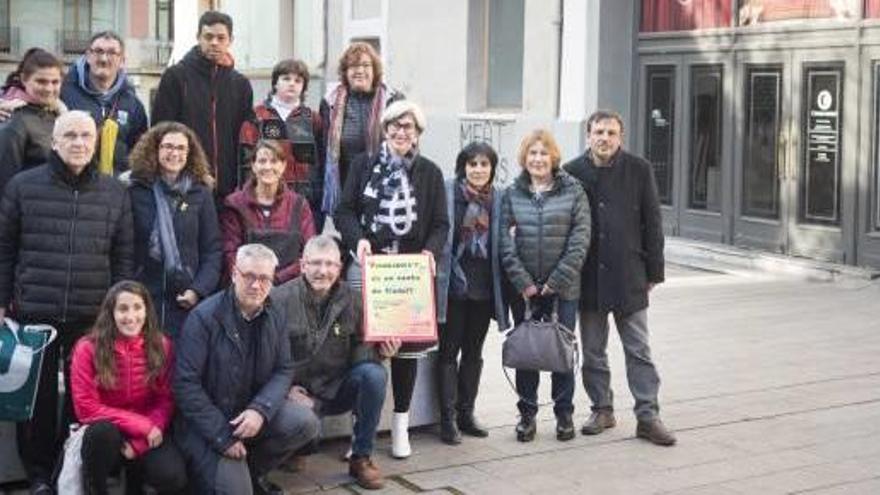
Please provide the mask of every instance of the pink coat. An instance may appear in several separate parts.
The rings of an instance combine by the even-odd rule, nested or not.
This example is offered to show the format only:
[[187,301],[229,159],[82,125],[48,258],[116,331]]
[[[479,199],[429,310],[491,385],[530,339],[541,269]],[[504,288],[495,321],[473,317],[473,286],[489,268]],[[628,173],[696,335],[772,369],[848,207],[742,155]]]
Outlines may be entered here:
[[106,420],[118,427],[138,456],[149,450],[146,436],[154,426],[165,434],[171,421],[174,407],[171,388],[171,378],[173,358],[170,339],[162,337],[167,359],[161,374],[152,385],[147,383],[147,359],[145,341],[142,335],[134,338],[120,337],[116,339],[114,349],[117,383],[111,390],[98,384],[95,363],[95,342],[89,335],[79,340],[74,349],[71,366],[71,383],[73,403],[76,415],[81,423],[88,424]]

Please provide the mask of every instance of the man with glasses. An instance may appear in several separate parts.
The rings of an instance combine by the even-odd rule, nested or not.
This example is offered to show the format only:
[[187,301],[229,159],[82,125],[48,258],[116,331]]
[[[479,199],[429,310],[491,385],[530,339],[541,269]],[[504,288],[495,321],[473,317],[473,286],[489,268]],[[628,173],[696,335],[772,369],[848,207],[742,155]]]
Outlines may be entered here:
[[64,360],[63,373],[66,390],[70,390],[69,358],[74,344],[93,324],[105,294],[113,283],[131,277],[134,246],[130,203],[124,187],[119,181],[99,173],[92,161],[97,135],[95,123],[87,112],[71,111],[58,117],[54,123],[52,147],[47,163],[16,174],[8,183],[0,203],[0,322],[12,303],[14,318],[22,324],[50,324],[58,330],[58,338],[45,350],[32,419],[17,426],[19,452],[31,482],[31,493],[52,494],[51,481],[61,444],[74,417],[69,393],[65,398],[59,422],[58,387],[59,356]]
[[266,479],[266,474],[297,449],[309,443],[317,436],[319,425],[315,418],[285,399],[291,385],[293,367],[283,313],[269,298],[278,259],[270,249],[260,244],[245,244],[237,250],[232,276],[232,286],[204,300],[188,316],[176,345],[176,367],[173,388],[178,413],[175,422],[175,435],[188,466],[195,493],[251,494],[284,493],[281,489]]
[[229,15],[216,11],[207,11],[199,18],[196,44],[180,62],[168,68],[162,75],[152,110],[152,122],[175,121],[186,125],[194,130],[200,140],[211,166],[211,172],[217,181],[216,193],[218,199],[222,199],[239,186],[239,134],[242,124],[254,119],[252,86],[246,77],[234,69],[234,62],[230,50],[233,39],[233,21]]
[[128,155],[139,138],[148,129],[148,121],[145,109],[128,79],[125,69],[124,40],[114,31],[102,31],[91,36],[87,53],[75,61],[64,82],[61,91],[61,98],[69,109],[83,110],[91,114],[98,126],[100,137],[98,155],[99,167],[103,172],[117,175],[128,169]]
[[339,246],[334,239],[324,234],[310,239],[306,244],[301,261],[303,275],[276,288],[272,293],[273,300],[286,314],[286,332],[289,337],[294,364],[294,382],[286,398],[304,415],[318,421],[318,417],[352,411],[356,418],[348,473],[365,489],[378,489],[384,486],[383,476],[370,458],[385,396],[387,373],[379,359],[395,355],[400,345],[399,341],[384,342],[377,348],[361,341],[362,304],[361,295],[339,279],[342,265]]

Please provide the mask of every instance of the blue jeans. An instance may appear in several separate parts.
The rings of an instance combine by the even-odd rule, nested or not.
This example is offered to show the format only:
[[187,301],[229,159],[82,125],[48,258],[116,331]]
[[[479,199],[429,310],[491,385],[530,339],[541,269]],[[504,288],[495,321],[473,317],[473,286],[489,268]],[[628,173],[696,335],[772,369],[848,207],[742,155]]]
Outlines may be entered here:
[[[516,369],[516,388],[520,399],[517,404],[520,414],[524,416],[535,416],[538,410],[537,391],[539,380],[539,371]],[[573,399],[575,384],[574,373],[555,373],[551,374],[551,392],[554,402],[554,412],[556,416],[570,415],[574,412]],[[558,321],[570,329],[574,330],[576,321],[578,301],[574,300],[569,301],[558,299]],[[555,297],[545,297],[537,296],[530,299],[534,319],[551,314]],[[521,323],[525,316],[525,303],[521,297],[517,297],[510,303],[515,325]]]
[[347,411],[352,411],[356,419],[353,428],[353,436],[352,453],[356,456],[368,456],[372,453],[376,433],[386,393],[387,373],[383,365],[369,361],[356,364],[349,372],[332,400],[324,403],[321,408],[321,414],[331,415],[340,414]]

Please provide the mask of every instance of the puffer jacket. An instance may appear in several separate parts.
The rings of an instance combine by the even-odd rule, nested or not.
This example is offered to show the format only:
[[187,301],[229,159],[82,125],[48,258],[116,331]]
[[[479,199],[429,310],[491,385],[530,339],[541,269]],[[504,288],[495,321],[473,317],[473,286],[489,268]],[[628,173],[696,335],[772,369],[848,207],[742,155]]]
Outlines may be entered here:
[[98,173],[95,164],[91,164],[75,177],[54,151],[46,164],[16,175],[9,184],[0,204],[0,305],[5,306],[14,301],[15,315],[24,320],[43,320],[51,322],[89,322],[94,318],[107,291],[112,283],[132,277],[133,240],[130,202],[124,186],[114,178]]
[[588,200],[580,184],[565,172],[557,171],[551,189],[538,196],[530,191],[530,178],[524,171],[505,192],[502,202],[502,223],[501,256],[503,266],[515,290],[520,294],[531,285],[547,285],[563,300],[578,300],[580,293],[580,274],[590,241],[590,212]]
[[[293,370],[287,333],[283,315],[267,300],[262,314],[257,316],[260,327],[255,337],[256,357],[251,361],[246,360],[246,352],[238,329],[239,307],[235,300],[234,289],[231,287],[206,299],[190,313],[176,342],[175,374],[172,381],[172,388],[178,413],[175,418],[175,441],[188,462],[194,485],[194,493],[212,494],[217,465],[225,450],[237,440],[233,435],[234,428],[228,422],[245,409],[253,409],[262,415],[267,423],[272,420],[284,401],[291,385]],[[253,380],[246,384],[241,378],[245,366],[251,367]]]
[[106,388],[98,383],[95,362],[95,339],[89,336],[80,339],[74,348],[71,366],[71,385],[74,409],[78,420],[85,425],[105,420],[118,427],[138,456],[149,450],[147,435],[154,426],[165,434],[170,424],[174,407],[171,389],[171,375],[173,359],[170,340],[163,336],[162,341],[166,358],[164,366],[160,374],[152,384],[147,382],[148,366],[145,340],[142,334],[136,337],[118,337],[114,344],[114,354],[116,382],[114,388]]
[[19,172],[45,163],[52,149],[52,131],[58,111],[33,104],[28,104],[14,112],[10,120],[0,127],[0,184],[0,195],[13,176]]
[[365,361],[378,361],[378,355],[372,345],[365,344],[361,338],[362,306],[361,295],[346,284],[339,282],[328,297],[326,313],[322,320],[319,315],[320,302],[315,299],[304,277],[300,277],[273,289],[272,298],[286,315],[288,333],[290,340],[292,357],[294,364],[294,384],[302,386],[323,402],[334,399],[347,373],[355,364]]

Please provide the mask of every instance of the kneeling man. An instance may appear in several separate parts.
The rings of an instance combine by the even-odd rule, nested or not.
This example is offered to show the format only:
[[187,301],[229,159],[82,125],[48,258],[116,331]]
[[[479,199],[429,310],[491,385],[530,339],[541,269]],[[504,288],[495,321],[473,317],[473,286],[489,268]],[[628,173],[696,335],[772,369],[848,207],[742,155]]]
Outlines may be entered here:
[[313,440],[318,434],[319,423],[313,416],[304,414],[285,398],[291,386],[293,369],[283,314],[268,298],[278,260],[272,250],[260,244],[246,244],[238,249],[232,276],[232,286],[206,299],[190,313],[178,338],[176,350],[176,370],[173,389],[178,410],[175,426],[176,439],[186,459],[197,494],[243,494],[284,493],[281,489],[268,481],[264,476],[294,451]]
[[274,289],[271,299],[285,312],[295,370],[293,385],[288,395],[289,402],[314,417],[339,414],[351,410],[356,417],[349,472],[361,487],[378,490],[384,484],[382,474],[370,459],[386,391],[387,373],[380,360],[396,354],[400,341],[386,342],[375,348],[361,340],[362,306],[361,295],[339,279],[342,265],[339,247],[332,237],[320,235],[310,239],[305,246],[301,261],[303,275]]

